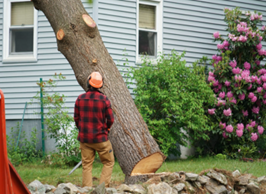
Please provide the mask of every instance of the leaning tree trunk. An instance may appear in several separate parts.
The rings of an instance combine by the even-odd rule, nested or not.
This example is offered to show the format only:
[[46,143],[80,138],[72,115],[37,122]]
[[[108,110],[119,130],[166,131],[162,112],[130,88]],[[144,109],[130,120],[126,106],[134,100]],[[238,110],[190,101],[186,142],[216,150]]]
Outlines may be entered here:
[[126,182],[137,179],[130,176],[150,173],[154,173],[162,164],[165,158],[154,139],[150,134],[146,124],[136,107],[127,87],[112,58],[104,45],[98,30],[97,26],[93,20],[88,14],[84,8],[82,2],[78,0],[32,0],[36,9],[43,11],[50,23],[57,37],[58,50],[66,57],[73,69],[77,80],[84,90],[86,90],[86,80],[89,74],[94,71],[98,71],[104,76],[104,86],[101,91],[110,99],[115,116],[115,121],[110,133],[110,140],[112,143],[115,155],[126,177]]

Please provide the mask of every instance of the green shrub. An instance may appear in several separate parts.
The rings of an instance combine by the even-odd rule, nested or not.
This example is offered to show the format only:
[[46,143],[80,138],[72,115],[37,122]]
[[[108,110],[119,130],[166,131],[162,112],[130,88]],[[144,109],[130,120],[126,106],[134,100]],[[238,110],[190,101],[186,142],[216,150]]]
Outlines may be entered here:
[[213,92],[208,86],[205,81],[204,67],[201,67],[194,64],[192,68],[186,66],[186,61],[181,59],[185,56],[185,52],[180,55],[173,50],[169,56],[162,54],[156,63],[144,57],[140,68],[131,68],[127,76],[131,79],[128,80],[129,84],[136,84],[136,88],[134,90],[136,105],[148,126],[151,134],[157,141],[163,153],[167,155],[171,153],[175,155],[179,154],[176,148],[176,142],[186,147],[188,141],[193,142],[199,138],[206,140],[209,140],[205,132],[212,128],[208,125],[208,119],[204,112],[204,104],[213,104],[215,100]]
[[35,160],[36,158],[41,156],[41,152],[37,150],[37,142],[38,144],[37,131],[34,127],[31,131],[30,140],[26,136],[25,130],[21,132],[20,138],[18,141],[18,137],[20,126],[19,122],[18,122],[16,127],[12,127],[11,129],[10,136],[6,135],[8,153],[8,157],[12,164],[16,166],[24,163],[25,162],[31,162]]
[[[50,79],[46,82],[36,83],[41,87],[43,95],[44,118],[45,118],[44,122],[48,136],[56,141],[56,147],[59,155],[55,154],[51,155],[49,163],[53,164],[56,166],[70,165],[72,166],[77,163],[81,160],[81,156],[79,148],[79,141],[77,140],[78,130],[75,125],[74,121],[73,116],[70,116],[65,106],[65,98],[64,94],[60,94],[54,91],[59,81],[65,80],[65,77],[60,73],[59,75],[55,74],[54,79]],[[38,92],[34,97],[34,99],[40,101],[40,93]],[[52,157],[54,156],[61,156],[59,157]]]

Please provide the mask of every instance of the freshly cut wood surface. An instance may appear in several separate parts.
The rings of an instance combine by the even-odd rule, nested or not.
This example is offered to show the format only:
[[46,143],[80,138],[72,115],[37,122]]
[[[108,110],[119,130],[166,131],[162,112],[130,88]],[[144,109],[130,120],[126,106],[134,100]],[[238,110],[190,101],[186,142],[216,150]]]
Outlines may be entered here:
[[152,155],[142,159],[139,163],[137,163],[133,170],[132,169],[131,176],[138,175],[153,173],[157,171],[161,166],[164,160],[163,156],[159,153],[154,153],[156,154],[152,154]]

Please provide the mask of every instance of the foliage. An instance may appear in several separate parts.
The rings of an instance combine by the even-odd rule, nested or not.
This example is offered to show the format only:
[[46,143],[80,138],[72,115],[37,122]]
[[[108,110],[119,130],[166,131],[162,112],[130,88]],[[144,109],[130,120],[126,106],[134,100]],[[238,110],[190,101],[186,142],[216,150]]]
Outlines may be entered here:
[[228,26],[228,35],[224,39],[217,31],[213,35],[216,41],[220,42],[217,46],[218,54],[212,56],[212,60],[213,70],[209,72],[208,83],[216,94],[218,102],[215,106],[209,108],[206,112],[210,117],[215,127],[209,136],[218,141],[212,141],[213,145],[211,146],[217,149],[211,150],[217,153],[222,152],[233,158],[244,157],[255,157],[257,148],[257,139],[265,139],[265,134],[264,129],[266,125],[265,119],[266,107],[266,69],[260,62],[265,58],[266,52],[262,47],[261,41],[265,40],[266,30],[264,25],[260,30],[257,25],[261,24],[262,14],[256,12],[252,13],[248,12],[243,13],[237,8],[232,10],[225,8],[225,21]]
[[[16,127],[12,127],[10,130],[10,136],[6,136],[7,141],[8,157],[12,164],[16,166],[22,164],[26,162],[30,162],[34,161],[36,157],[40,157],[40,152],[36,150],[38,141],[37,135],[37,131],[34,127],[31,131],[30,138],[29,140],[27,139],[25,131],[21,131],[20,139],[18,141],[18,137],[20,127],[19,122],[18,122]],[[17,139],[18,143],[17,145]]]
[[[61,165],[65,164],[69,165],[73,165],[79,162],[81,159],[79,148],[79,143],[77,139],[76,139],[78,134],[78,130],[75,125],[73,117],[69,115],[64,105],[65,101],[65,97],[64,94],[60,94],[54,91],[57,85],[58,81],[62,81],[66,78],[60,73],[59,75],[55,74],[54,79],[50,79],[46,82],[36,83],[41,87],[43,95],[43,106],[46,111],[43,112],[45,118],[44,123],[46,127],[46,131],[48,134],[49,138],[55,139],[56,143],[56,147],[60,157],[51,157],[52,162],[54,159],[54,165]],[[39,101],[40,101],[40,91],[33,97]]]
[[187,146],[188,139],[191,142],[198,138],[209,139],[205,132],[206,131],[210,130],[210,126],[208,126],[207,117],[204,113],[203,103],[213,104],[215,99],[212,91],[205,82],[204,68],[196,65],[192,68],[186,66],[186,61],[181,59],[184,57],[185,53],[179,55],[174,51],[172,51],[171,55],[161,55],[155,64],[145,56],[143,59],[140,68],[131,68],[127,74],[130,78],[129,84],[135,83],[136,87],[134,90],[136,105],[148,126],[152,136],[157,140],[162,151],[167,155],[171,153],[175,155],[177,154],[176,144],[177,142],[181,145]]

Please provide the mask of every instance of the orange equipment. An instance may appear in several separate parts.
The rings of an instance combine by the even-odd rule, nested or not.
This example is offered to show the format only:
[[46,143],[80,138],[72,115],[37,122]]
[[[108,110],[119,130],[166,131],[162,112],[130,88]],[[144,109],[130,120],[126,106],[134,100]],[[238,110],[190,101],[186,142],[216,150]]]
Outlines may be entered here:
[[5,108],[4,95],[1,89],[0,90],[0,183],[1,193],[6,194],[30,194],[30,192],[20,177],[11,163],[8,159],[7,151],[6,138],[6,127],[5,112]]
[[88,78],[88,82],[92,87],[97,88],[101,88],[103,84],[103,79],[100,73],[98,72],[93,72],[93,74],[92,72]]

